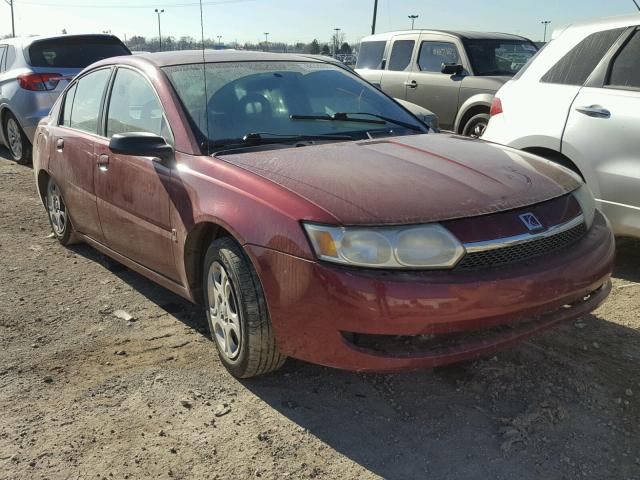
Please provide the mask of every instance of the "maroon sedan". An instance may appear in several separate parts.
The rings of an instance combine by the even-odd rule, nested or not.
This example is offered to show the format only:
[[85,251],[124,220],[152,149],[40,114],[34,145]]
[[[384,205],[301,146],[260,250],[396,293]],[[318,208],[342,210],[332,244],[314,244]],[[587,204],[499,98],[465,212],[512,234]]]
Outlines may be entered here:
[[609,294],[614,242],[606,220],[595,208],[592,194],[576,175],[545,160],[515,150],[456,136],[430,133],[424,124],[389,97],[347,70],[317,58],[229,51],[219,52],[176,52],[114,58],[91,65],[70,84],[36,132],[34,166],[37,184],[55,234],[63,245],[80,240],[189,300],[205,304],[211,333],[223,364],[237,377],[250,377],[277,369],[288,356],[345,369],[386,372],[430,367],[488,354],[544,329],[594,310]]

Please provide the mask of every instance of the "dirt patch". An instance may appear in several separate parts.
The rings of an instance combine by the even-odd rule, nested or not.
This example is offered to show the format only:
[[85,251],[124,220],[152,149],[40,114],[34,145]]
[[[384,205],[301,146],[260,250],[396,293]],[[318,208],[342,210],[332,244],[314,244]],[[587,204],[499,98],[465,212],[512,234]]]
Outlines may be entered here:
[[491,358],[434,370],[395,375],[356,375],[291,360],[276,374],[246,382],[235,381],[221,366],[206,332],[203,311],[129,270],[109,271],[93,249],[78,245],[66,250],[51,238],[44,210],[36,194],[31,170],[0,158],[0,479],[62,478],[209,478],[453,479],[640,479],[640,242],[629,241],[619,246],[613,291],[608,301],[596,312]]

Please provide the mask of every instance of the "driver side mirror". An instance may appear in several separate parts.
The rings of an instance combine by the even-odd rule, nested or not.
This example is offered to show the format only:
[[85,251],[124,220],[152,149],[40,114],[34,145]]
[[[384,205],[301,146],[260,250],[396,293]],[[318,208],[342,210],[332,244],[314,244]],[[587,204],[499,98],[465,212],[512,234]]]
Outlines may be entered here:
[[140,156],[153,157],[158,159],[164,164],[170,161],[174,158],[174,149],[166,142],[164,138],[154,134],[145,132],[131,132],[127,133],[117,134],[113,135],[109,143],[109,147],[111,151],[117,154],[136,156]]
[[441,73],[451,75],[460,75],[463,73],[464,69],[462,65],[461,64],[453,63],[442,63],[441,72]]

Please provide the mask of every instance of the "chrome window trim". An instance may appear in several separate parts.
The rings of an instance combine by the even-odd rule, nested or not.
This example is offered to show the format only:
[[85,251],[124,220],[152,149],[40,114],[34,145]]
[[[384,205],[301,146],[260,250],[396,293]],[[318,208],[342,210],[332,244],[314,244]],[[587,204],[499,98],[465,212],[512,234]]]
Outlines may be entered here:
[[553,236],[569,230],[583,223],[584,223],[584,216],[581,212],[577,217],[565,223],[553,226],[542,232],[535,234],[528,233],[509,237],[484,241],[466,243],[463,245],[467,253],[474,253],[504,248],[534,241]]

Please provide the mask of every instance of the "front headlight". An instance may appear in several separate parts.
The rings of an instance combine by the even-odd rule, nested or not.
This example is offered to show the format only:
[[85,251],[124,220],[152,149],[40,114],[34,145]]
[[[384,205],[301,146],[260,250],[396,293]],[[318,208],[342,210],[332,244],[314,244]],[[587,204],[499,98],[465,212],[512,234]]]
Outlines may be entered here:
[[595,217],[596,205],[594,197],[589,187],[585,183],[582,186],[573,192],[573,195],[580,205],[585,221],[588,230],[592,225]]
[[450,232],[440,225],[436,224],[400,227],[336,227],[304,223],[303,224],[318,258],[326,261],[355,266],[378,268],[432,269],[441,268],[453,268],[465,253],[463,246]]

